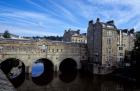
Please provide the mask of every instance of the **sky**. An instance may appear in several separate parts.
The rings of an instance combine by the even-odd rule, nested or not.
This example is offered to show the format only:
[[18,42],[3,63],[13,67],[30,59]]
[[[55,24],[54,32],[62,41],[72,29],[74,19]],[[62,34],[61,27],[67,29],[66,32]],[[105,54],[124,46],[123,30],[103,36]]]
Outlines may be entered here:
[[96,23],[96,18],[100,18],[100,21],[105,22],[109,21],[110,20],[114,20],[116,26],[120,29],[124,29],[128,28],[129,29],[133,28],[136,30],[140,30],[140,0],[0,0],[0,33],[5,31],[6,30],[7,30],[11,33],[16,34],[22,36],[42,36],[47,35],[45,36],[57,35],[62,36],[65,30],[71,29],[75,30],[80,29],[82,33],[87,31],[88,23],[91,19],[92,20]]

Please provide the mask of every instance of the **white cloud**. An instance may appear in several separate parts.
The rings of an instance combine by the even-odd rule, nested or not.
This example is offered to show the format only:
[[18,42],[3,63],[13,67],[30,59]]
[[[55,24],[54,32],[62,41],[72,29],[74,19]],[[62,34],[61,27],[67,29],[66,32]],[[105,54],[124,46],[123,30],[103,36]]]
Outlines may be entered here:
[[[0,24],[5,24],[5,27],[8,27],[9,31],[10,29],[11,28],[13,32],[15,28],[15,32],[19,33],[21,32],[25,34],[30,34],[35,35],[39,34],[40,35],[47,34],[45,33],[52,35],[52,34],[57,35],[63,35],[63,31],[70,28],[75,30],[79,29],[83,32],[86,32],[87,28],[88,21],[94,18],[94,22],[97,17],[101,18],[101,21],[114,20],[118,28],[122,28],[126,27],[127,28],[131,28],[135,27],[136,29],[140,29],[140,25],[138,21],[140,21],[140,17],[138,17],[140,14],[139,9],[140,11],[140,0],[101,0],[103,1],[95,0],[88,0],[88,2],[85,0],[71,0],[67,1],[65,0],[61,0],[60,3],[51,0],[42,2],[44,1],[43,0],[38,3],[34,0],[26,0],[26,2],[30,5],[34,6],[42,11],[41,13],[34,10],[32,11],[16,9],[14,7],[10,8],[2,6],[2,11],[4,11],[0,13],[0,18],[3,17],[7,17],[5,18],[9,19],[4,21],[0,20]],[[130,23],[132,22],[134,18],[138,20],[132,24]],[[49,2],[51,7],[49,9],[46,2]],[[11,26],[15,27],[13,28],[11,27]],[[137,18],[134,17],[138,16],[137,17]],[[26,32],[22,32],[22,31],[24,31]],[[1,5],[0,8],[1,10]]]
[[[135,19],[140,21],[140,17],[136,17],[136,16],[140,16],[140,11],[139,13],[140,7],[140,0],[101,0],[103,1],[97,0],[88,0],[88,3],[86,3],[81,0],[77,0],[76,2],[75,0],[76,7],[78,7],[79,13],[88,20],[95,19],[98,17],[101,18],[101,21],[114,20],[117,26],[120,27],[124,26],[127,28],[131,28],[129,27],[133,28],[135,26],[137,29],[140,28],[138,25],[139,25],[139,22],[135,23],[135,25],[130,25],[130,20],[131,21],[134,21],[134,16],[135,18]],[[129,25],[129,26],[126,27],[126,25]]]
[[1,31],[0,29],[0,31],[1,33],[5,31],[6,30],[7,30],[11,33],[20,35],[21,36],[39,36],[50,35],[48,36],[52,35],[56,35],[54,36],[58,35],[59,35],[59,34],[51,32],[44,31],[39,29],[33,28],[25,28],[17,26],[13,26],[2,24],[0,26]]

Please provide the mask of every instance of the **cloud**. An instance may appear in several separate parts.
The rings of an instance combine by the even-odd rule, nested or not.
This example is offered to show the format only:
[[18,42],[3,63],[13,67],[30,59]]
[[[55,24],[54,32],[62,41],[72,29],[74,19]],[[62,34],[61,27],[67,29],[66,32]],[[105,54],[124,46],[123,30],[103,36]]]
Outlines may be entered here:
[[51,32],[43,31],[39,29],[38,28],[36,32],[36,29],[32,28],[26,28],[14,26],[2,24],[0,26],[1,31],[0,29],[0,32],[5,32],[3,31],[7,30],[11,33],[20,35],[21,36],[46,36],[44,35],[48,36],[55,35],[53,36],[59,35],[59,34]]
[[[0,8],[3,8],[3,12],[0,13],[0,22],[1,24],[5,24],[5,26],[7,26],[10,31],[11,28],[13,32],[15,28],[16,33],[21,34],[21,33],[17,32],[17,29],[21,31],[22,32],[22,31],[26,31],[27,32],[23,32],[25,36],[25,33],[29,35],[33,34],[35,34],[36,36],[37,33],[36,32],[40,31],[44,33],[38,33],[39,35],[43,35],[45,34],[44,32],[49,32],[49,35],[53,35],[51,34],[58,35],[63,35],[63,33],[64,29],[73,28],[77,28],[75,27],[81,28],[77,26],[75,26],[72,22],[71,24],[66,21],[63,21],[62,19],[54,17],[55,16],[50,16],[52,15],[45,12],[30,11],[18,9],[6,7],[1,7],[0,5]],[[70,20],[74,22],[77,22],[76,19],[68,10],[61,6],[57,4],[53,5],[58,8],[62,11],[63,11],[63,15],[65,15],[69,17],[69,21]],[[32,2],[30,1],[30,3],[34,3]],[[50,2],[53,3],[55,2]],[[37,5],[39,4],[34,4]],[[61,17],[63,17],[62,15]],[[12,26],[14,27],[11,27]],[[30,31],[30,34],[29,33]]]
[[[70,28],[75,30],[79,29],[83,32],[86,32],[88,23],[88,21],[92,19],[95,21],[97,17],[101,18],[101,21],[105,22],[109,20],[114,20],[118,28],[133,28],[133,27],[139,30],[140,26],[139,22],[140,20],[140,14],[139,9],[140,11],[140,5],[139,7],[140,1],[138,0],[101,0],[103,1],[95,0],[67,0],[69,1],[63,0],[49,0],[45,1],[41,0],[24,0],[26,1],[22,1],[27,5],[18,7],[12,3],[7,3],[6,1],[2,1],[6,3],[1,3],[4,5],[0,5],[0,24],[2,31],[4,26],[4,30],[6,27],[10,30],[14,31],[16,33],[21,34],[21,33],[29,35],[36,35],[38,34],[43,36],[45,34],[49,35],[47,34],[53,35],[51,34],[58,35],[63,35],[64,30]],[[31,6],[31,9],[26,8],[26,6]]]
[[[38,7],[42,9],[46,12],[53,16],[60,18],[61,18],[61,21],[65,20],[65,22],[78,23],[77,20],[78,19],[73,12],[74,11],[71,11],[64,6],[59,4],[60,3],[56,3],[56,1],[51,0],[47,1],[47,3],[45,3],[42,1],[38,2],[31,0],[27,0],[27,2]],[[47,4],[48,2],[50,6],[51,5],[48,9],[48,4]]]
[[[86,21],[93,19],[95,20],[97,17],[101,18],[101,20],[105,22],[105,21],[110,20],[114,20],[118,28],[131,28],[135,27],[137,31],[138,29],[139,31],[140,25],[139,27],[140,15],[139,9],[140,11],[140,5],[139,7],[140,1],[138,0],[122,0],[124,1],[120,0],[104,0],[100,1],[96,0],[88,0],[87,4],[85,1],[79,0],[71,0],[71,2],[68,2],[67,6],[68,4],[70,5],[74,6],[76,8],[75,10],[80,14],[78,15],[82,15],[82,17],[84,17]],[[70,3],[71,3],[74,2],[73,4],[69,4]]]

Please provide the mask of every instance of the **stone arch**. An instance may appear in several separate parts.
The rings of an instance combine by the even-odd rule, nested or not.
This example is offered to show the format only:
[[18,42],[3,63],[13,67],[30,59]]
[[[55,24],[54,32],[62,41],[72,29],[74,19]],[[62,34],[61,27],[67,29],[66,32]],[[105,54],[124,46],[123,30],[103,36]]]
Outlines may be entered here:
[[40,75],[34,76],[32,74],[32,81],[37,85],[46,85],[50,83],[53,79],[53,77],[54,65],[52,61],[46,58],[40,58],[38,59],[33,61],[34,63],[37,62],[42,62],[44,65],[44,69],[43,73],[39,74]]
[[35,59],[32,63],[31,70],[32,73],[32,69],[33,63],[39,63],[40,62],[44,64],[44,71],[49,71],[47,70],[51,71],[49,70],[53,71],[54,69],[54,64],[50,59],[44,58],[40,58],[36,60]]
[[25,64],[23,63],[24,62],[19,59],[15,58],[8,58],[6,59],[0,62],[2,63],[0,63],[1,67],[2,71],[3,71],[14,86],[17,87],[19,86],[24,82],[25,78]]
[[[6,58],[2,60],[2,61],[0,62],[0,68],[4,69],[2,67],[4,67],[4,66],[2,66],[3,64],[9,61],[9,65],[10,65],[10,63],[12,63],[12,62],[10,62],[11,61],[15,62],[15,64],[13,64],[13,66],[15,66],[16,67],[17,65],[23,65],[25,67],[25,63],[21,60],[13,57],[10,58]],[[18,63],[16,61],[19,61]],[[24,71],[25,71],[25,68]],[[22,62],[20,63],[20,62]],[[12,64],[11,65],[12,65]]]
[[72,58],[66,58],[62,60],[59,64],[59,71],[71,71],[75,69],[77,69],[78,64],[77,66],[77,61]]
[[13,59],[13,58],[18,60],[24,63],[25,66],[25,63],[22,59],[14,57],[9,57],[7,58],[3,58],[0,62],[0,64],[5,61],[9,59]]

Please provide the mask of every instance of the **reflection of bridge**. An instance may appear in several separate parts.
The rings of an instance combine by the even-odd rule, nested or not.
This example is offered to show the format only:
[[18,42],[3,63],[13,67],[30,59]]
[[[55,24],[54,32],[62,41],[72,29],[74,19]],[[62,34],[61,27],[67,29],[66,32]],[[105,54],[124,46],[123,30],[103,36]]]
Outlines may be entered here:
[[79,69],[81,66],[80,61],[88,60],[87,59],[86,53],[87,54],[86,48],[87,49],[85,44],[66,43],[64,42],[57,42],[45,40],[23,40],[5,39],[1,39],[0,42],[0,63],[10,58],[14,58],[18,59],[24,63],[25,67],[27,72],[31,72],[32,66],[32,65],[36,60],[44,58],[50,60],[52,62],[53,66],[53,70],[57,71],[59,70],[59,66],[63,60],[67,59],[68,58],[73,59],[77,65],[77,69]]

